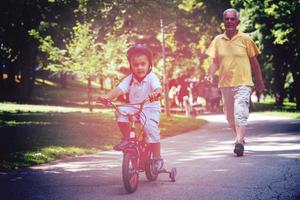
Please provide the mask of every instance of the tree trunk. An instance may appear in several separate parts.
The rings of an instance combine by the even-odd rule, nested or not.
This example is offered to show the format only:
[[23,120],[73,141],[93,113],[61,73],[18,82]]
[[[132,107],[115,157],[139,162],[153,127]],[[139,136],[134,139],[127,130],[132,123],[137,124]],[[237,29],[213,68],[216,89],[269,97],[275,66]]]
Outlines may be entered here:
[[37,52],[34,45],[30,44],[28,44],[27,48],[24,48],[21,53],[19,61],[19,64],[21,68],[21,85],[19,94],[20,96],[20,100],[22,101],[26,101],[30,99],[33,90],[35,78],[35,74],[36,58],[36,54]]
[[104,78],[101,74],[99,77],[100,90],[104,90]]
[[273,65],[274,70],[273,73],[274,80],[273,84],[273,88],[275,97],[275,102],[277,107],[282,107],[284,99],[286,96],[286,92],[284,88],[285,83],[286,79],[287,71],[288,73],[288,68],[287,64],[284,60],[284,55],[281,53],[285,51],[284,50],[281,45],[276,48],[277,51],[274,52]]
[[4,100],[5,94],[4,92],[6,88],[5,84],[4,75],[4,70],[2,66],[0,66],[0,89],[1,87],[0,94],[0,100]]
[[32,62],[33,60],[31,67],[31,78],[29,84],[28,95],[29,99],[32,95],[32,91],[33,93],[36,77],[36,73],[35,69],[37,65],[36,56],[37,54],[36,53],[32,55]]
[[60,75],[60,83],[62,88],[66,88],[67,86],[67,73],[65,72],[61,72]]
[[295,96],[296,106],[296,110],[299,111],[300,111],[300,89],[298,88],[300,84],[300,67],[299,69],[300,63],[300,59],[297,60],[291,64],[291,69],[294,82],[293,85],[294,86],[293,89],[293,96]]
[[21,85],[19,95],[19,99],[24,102],[24,101],[28,100],[28,94],[30,78],[30,71],[31,73],[30,66],[29,67],[28,63],[24,62],[24,59],[21,64]]
[[87,90],[88,96],[88,103],[89,111],[92,112],[93,111],[92,102],[92,93],[91,82],[91,78],[88,78],[88,86]]
[[6,95],[5,99],[8,100],[15,101],[16,99],[17,91],[17,85],[15,79],[16,74],[17,62],[15,61],[10,63],[9,63],[7,67],[8,67],[8,75],[6,83],[7,83],[7,87],[5,89],[5,95]]

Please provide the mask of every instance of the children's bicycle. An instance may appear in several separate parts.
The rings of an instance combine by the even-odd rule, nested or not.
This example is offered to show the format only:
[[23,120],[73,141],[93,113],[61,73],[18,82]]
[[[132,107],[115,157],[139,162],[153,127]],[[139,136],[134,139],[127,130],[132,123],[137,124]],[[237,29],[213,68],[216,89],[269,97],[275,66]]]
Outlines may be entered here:
[[[139,183],[139,172],[145,172],[146,178],[150,181],[155,181],[160,173],[168,173],[171,181],[175,182],[175,178],[177,173],[175,168],[173,168],[169,171],[163,168],[156,170],[154,166],[153,152],[150,149],[146,141],[146,136],[143,130],[143,125],[140,132],[137,135],[135,127],[140,115],[143,114],[142,110],[145,103],[149,101],[149,97],[142,102],[137,104],[130,104],[116,105],[111,101],[107,99],[97,99],[107,107],[113,108],[117,113],[127,117],[130,125],[130,137],[129,142],[123,150],[122,174],[124,187],[128,193],[132,193],[136,191],[138,187]],[[137,111],[132,113],[129,112],[127,113],[121,110],[120,107],[133,107],[137,109]]]

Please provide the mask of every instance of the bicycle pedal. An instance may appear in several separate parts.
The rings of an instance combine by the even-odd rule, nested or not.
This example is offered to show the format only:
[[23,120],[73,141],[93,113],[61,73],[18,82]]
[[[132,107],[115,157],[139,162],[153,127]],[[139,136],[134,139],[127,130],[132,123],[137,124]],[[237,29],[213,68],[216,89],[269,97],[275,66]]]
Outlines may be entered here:
[[164,168],[160,169],[159,168],[158,173],[170,173]]

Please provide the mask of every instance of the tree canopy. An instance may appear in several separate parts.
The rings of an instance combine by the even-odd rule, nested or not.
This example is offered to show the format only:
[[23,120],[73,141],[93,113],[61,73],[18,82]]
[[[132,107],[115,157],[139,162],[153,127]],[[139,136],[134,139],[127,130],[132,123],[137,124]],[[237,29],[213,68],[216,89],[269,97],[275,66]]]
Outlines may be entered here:
[[300,84],[299,51],[299,22],[299,9],[300,1],[278,0],[274,1],[266,0],[261,1],[255,0],[248,1],[234,0],[229,1],[217,0],[140,0],[118,1],[68,0],[7,0],[1,2],[0,12],[1,18],[0,40],[1,62],[4,67],[0,68],[0,77],[4,77],[0,81],[2,99],[8,99],[12,97],[19,99],[29,98],[34,84],[36,68],[47,70],[57,74],[71,73],[82,79],[89,79],[111,77],[120,78],[120,68],[128,66],[125,53],[127,48],[134,43],[145,43],[154,51],[155,70],[162,76],[161,47],[161,19],[163,19],[166,49],[166,65],[169,79],[177,78],[183,75],[198,79],[207,67],[207,58],[204,52],[214,36],[222,32],[222,14],[224,10],[232,6],[240,10],[242,22],[240,28],[245,32],[249,33],[259,46],[263,53],[260,59],[267,82],[267,91],[270,95],[274,95],[279,106],[282,104],[284,98],[297,102],[297,108],[300,109],[300,90],[296,90],[296,85]]
[[262,59],[264,73],[269,84],[268,88],[270,93],[274,94],[277,103],[280,107],[283,102],[284,98],[288,97],[292,101],[297,102],[297,109],[300,110],[300,90],[295,87],[300,84],[300,41],[299,37],[300,29],[300,25],[298,21],[300,16],[300,1],[293,1],[281,0],[271,1],[267,0],[259,1],[258,0],[248,1],[232,0],[233,6],[241,8],[242,17],[242,21],[248,21],[248,26],[246,30],[255,34],[255,39],[261,44],[260,46],[263,52],[263,61]]

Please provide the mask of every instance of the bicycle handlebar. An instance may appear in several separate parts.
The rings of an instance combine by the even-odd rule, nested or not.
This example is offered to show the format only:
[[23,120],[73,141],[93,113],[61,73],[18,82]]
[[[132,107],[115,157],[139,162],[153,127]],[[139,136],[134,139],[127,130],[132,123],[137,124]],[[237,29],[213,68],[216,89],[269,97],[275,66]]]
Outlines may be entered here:
[[[141,113],[145,103],[150,101],[150,99],[149,97],[143,100],[142,102],[138,103],[127,104],[117,105],[114,103],[109,99],[98,97],[97,100],[97,102],[101,103],[107,107],[108,107],[112,108],[116,110],[116,112],[120,113],[122,115],[126,116],[130,115],[133,116],[137,115]],[[122,112],[120,108],[118,107],[132,107],[134,106],[137,105],[139,106],[137,112],[133,113],[128,113]]]
[[[98,97],[96,102],[100,102],[101,103],[107,107],[108,107],[112,108],[116,110],[116,112],[120,113],[122,115],[126,116],[130,115],[132,116],[137,115],[141,113],[144,105],[147,102],[152,102],[158,99],[161,95],[162,94],[158,93],[157,94],[149,96],[141,102],[139,103],[132,103],[120,105],[116,105],[116,104],[112,102],[112,100],[106,98]],[[136,105],[139,105],[138,111],[134,113],[125,113],[120,110],[119,107],[132,107]],[[136,108],[135,106],[134,108]]]

